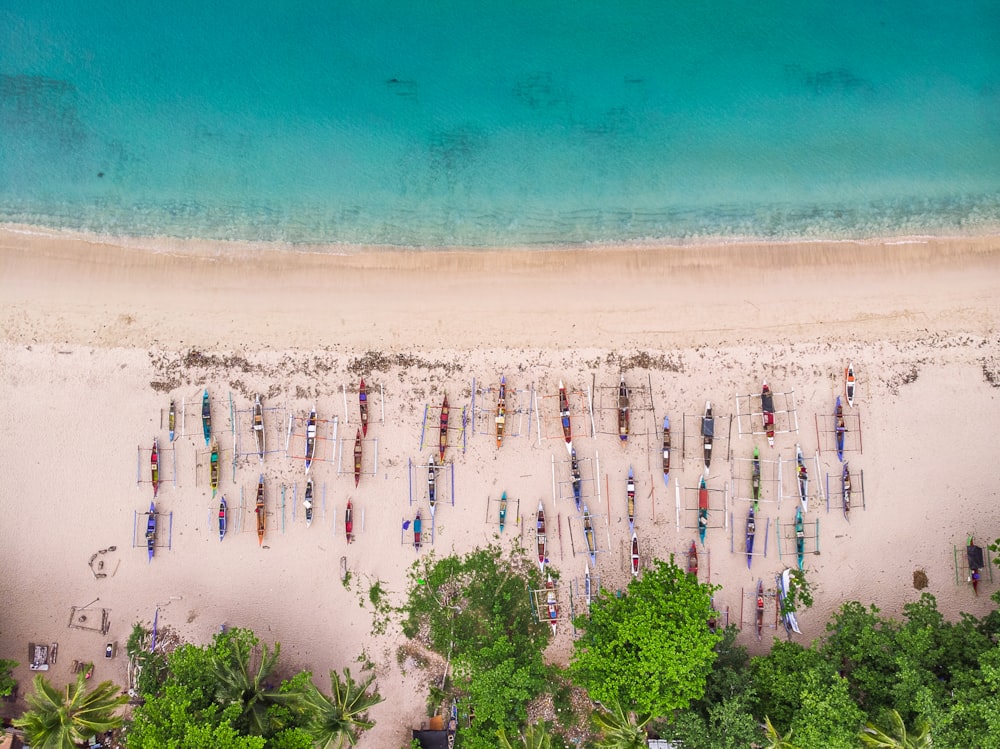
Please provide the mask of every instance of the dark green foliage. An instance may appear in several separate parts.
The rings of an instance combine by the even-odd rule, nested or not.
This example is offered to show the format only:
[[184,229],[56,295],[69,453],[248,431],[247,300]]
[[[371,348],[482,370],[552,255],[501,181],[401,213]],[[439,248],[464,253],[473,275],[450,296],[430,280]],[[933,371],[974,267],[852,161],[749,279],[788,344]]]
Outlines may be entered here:
[[15,661],[11,660],[0,659],[0,697],[6,697],[12,694],[13,690],[16,685],[16,682],[13,677],[12,672],[19,664]]
[[111,681],[104,681],[88,690],[84,674],[79,673],[74,681],[62,689],[57,689],[40,674],[35,677],[33,692],[26,697],[30,709],[12,722],[14,726],[23,730],[26,742],[37,749],[70,747],[83,744],[99,733],[116,729],[122,725],[122,716],[115,714],[128,700],[127,696],[120,695],[118,687]]
[[141,698],[147,698],[156,694],[160,691],[167,674],[167,655],[159,649],[151,650],[151,631],[145,628],[142,624],[136,623],[125,646],[128,655],[135,665],[137,672],[135,691]]

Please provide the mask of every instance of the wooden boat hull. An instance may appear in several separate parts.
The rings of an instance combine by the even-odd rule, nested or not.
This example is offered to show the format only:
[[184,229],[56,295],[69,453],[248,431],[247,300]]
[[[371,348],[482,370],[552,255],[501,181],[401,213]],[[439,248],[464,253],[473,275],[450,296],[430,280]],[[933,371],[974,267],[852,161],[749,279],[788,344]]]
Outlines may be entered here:
[[764,610],[764,592],[762,579],[758,581],[756,600],[756,628],[758,641],[762,640]]
[[168,419],[169,441],[174,442],[176,435],[176,412],[175,403],[172,399],[169,404]]
[[359,405],[362,435],[366,437],[367,433],[369,418],[367,395],[367,387],[364,379],[362,377],[359,387]]
[[219,450],[217,440],[213,439],[210,457],[210,486],[211,487],[213,499],[217,492],[219,484]]
[[317,413],[315,408],[311,410],[307,421],[305,459],[305,469],[307,473],[311,468],[315,455],[317,436]]
[[842,494],[843,510],[845,519],[849,521],[850,517],[852,485],[849,469],[849,465],[846,461],[843,466],[842,477]]
[[255,398],[252,415],[252,427],[257,451],[260,462],[263,463],[266,448],[263,415],[263,408],[261,400],[258,394]]
[[593,526],[592,517],[588,509],[585,505],[583,512],[585,537],[589,556],[592,564],[596,565],[596,538]]
[[578,512],[581,510],[582,498],[582,477],[575,448],[570,451],[571,466],[572,486],[575,505]]
[[498,450],[502,445],[505,433],[506,411],[506,383],[505,376],[502,376],[500,382],[496,416],[495,421],[496,442]]
[[697,545],[692,541],[688,551],[688,573],[697,577],[699,567],[698,558]]
[[835,406],[835,425],[836,443],[838,458],[843,463],[846,427],[841,400],[840,396],[837,396]]
[[663,466],[663,473],[665,486],[669,486],[670,459],[671,441],[671,436],[669,418],[664,416],[663,429],[662,454]]
[[708,521],[709,503],[709,495],[704,476],[700,479],[699,490],[698,528],[701,543],[704,544]]
[[765,433],[770,447],[774,447],[775,429],[775,415],[773,403],[773,395],[766,381],[763,384],[761,397],[763,420],[765,429]]
[[345,530],[346,540],[349,545],[353,541],[353,504],[351,500],[348,500],[345,513]]
[[258,484],[255,507],[256,528],[257,532],[259,546],[262,546],[266,530],[265,491],[264,477],[261,473]]
[[572,449],[572,433],[570,411],[566,389],[560,380],[558,393],[561,424],[564,436],[564,440],[570,452]]
[[356,434],[356,438],[354,448],[354,470],[355,486],[358,486],[360,481],[362,469],[362,449],[363,451],[362,433],[360,427]]
[[856,384],[853,362],[845,369],[845,394],[848,405],[852,408],[854,407]]
[[618,423],[619,437],[621,442],[627,442],[629,436],[630,426],[630,409],[629,392],[623,377],[620,381],[618,397]]
[[808,512],[808,472],[804,462],[804,458],[800,447],[797,444],[796,449],[797,475],[797,482],[800,496],[801,508],[803,512]]
[[706,402],[705,412],[702,421],[703,450],[704,458],[705,475],[709,475],[712,457],[712,453],[714,440],[714,419],[713,410],[709,402]]
[[160,482],[159,469],[159,459],[158,442],[154,437],[150,460],[151,478],[154,500],[158,495],[158,490]]
[[638,576],[640,567],[640,559],[637,535],[633,532],[631,539],[631,572],[634,578]]
[[751,568],[753,551],[755,539],[755,512],[753,507],[749,508],[746,530],[746,546],[747,564],[749,570]]
[[546,583],[546,602],[548,618],[553,635],[557,634],[558,608],[556,594],[552,578],[549,576]]
[[218,515],[218,522],[219,540],[221,541],[225,538],[227,531],[227,503],[224,495],[220,500]]
[[751,478],[752,496],[755,511],[758,511],[758,506],[761,490],[761,466],[759,454],[759,450],[755,445],[754,449],[752,463],[752,474]]
[[630,465],[626,482],[627,498],[627,509],[630,533],[634,531],[635,511],[635,483],[633,469]]
[[314,485],[311,478],[307,480],[305,488],[305,495],[303,503],[305,510],[305,520],[307,527],[310,527],[312,523],[314,515]]
[[544,568],[547,561],[547,544],[545,524],[545,517],[542,503],[540,502],[538,507],[536,519],[536,544],[540,569],[544,574]]
[[439,458],[442,464],[443,464],[448,443],[448,425],[450,413],[450,407],[448,401],[447,395],[445,395],[441,408],[439,442]]
[[211,435],[211,412],[209,395],[206,388],[203,393],[202,408],[203,433],[206,447],[210,445]]
[[805,541],[803,517],[801,508],[796,508],[795,530],[796,542],[796,548],[798,568],[803,570],[804,561]]

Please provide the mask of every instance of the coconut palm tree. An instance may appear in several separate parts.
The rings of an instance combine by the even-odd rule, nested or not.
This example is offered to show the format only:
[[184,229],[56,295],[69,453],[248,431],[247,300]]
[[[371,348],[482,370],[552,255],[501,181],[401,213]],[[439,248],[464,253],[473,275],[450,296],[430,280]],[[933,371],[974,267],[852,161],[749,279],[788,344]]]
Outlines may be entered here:
[[765,723],[761,726],[764,730],[769,743],[763,749],[798,749],[798,747],[790,741],[792,730],[790,729],[787,734],[783,737],[779,734],[767,716],[765,716]]
[[632,716],[617,698],[603,710],[594,711],[591,718],[601,733],[602,739],[595,745],[601,749],[643,749],[648,745],[647,736],[644,727],[653,717],[649,715],[636,715],[634,722]]
[[887,729],[876,725],[871,722],[867,722],[860,732],[860,738],[866,746],[881,749],[924,749],[931,746],[930,723],[921,717],[916,718],[913,731],[908,731],[898,711],[891,709],[886,712],[883,721]]
[[93,690],[87,691],[84,674],[79,673],[75,682],[68,684],[64,690],[58,690],[41,675],[37,675],[34,682],[34,692],[26,697],[31,709],[20,718],[13,721],[14,726],[23,730],[28,744],[36,749],[70,749],[84,744],[97,734],[120,727],[123,718],[113,713],[128,701],[128,696],[118,694],[119,688],[110,681],[101,682]]
[[362,683],[354,682],[349,669],[344,667],[343,678],[335,671],[330,671],[332,693],[329,697],[313,686],[307,692],[303,699],[304,706],[310,716],[306,729],[318,749],[339,749],[346,746],[354,746],[360,734],[376,725],[368,719],[367,710],[383,701],[376,688],[368,692],[375,679],[374,673]]
[[504,730],[500,729],[498,733],[500,749],[551,749],[551,737],[548,731],[548,726],[544,721],[533,725],[528,725],[520,735],[513,743],[508,738]]

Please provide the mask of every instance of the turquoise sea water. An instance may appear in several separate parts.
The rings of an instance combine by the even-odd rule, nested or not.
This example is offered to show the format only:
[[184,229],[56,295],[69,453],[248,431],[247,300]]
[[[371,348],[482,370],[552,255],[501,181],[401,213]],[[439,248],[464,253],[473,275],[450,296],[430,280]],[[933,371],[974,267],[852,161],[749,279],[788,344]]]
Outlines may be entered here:
[[375,0],[328,2],[56,0],[0,0],[0,220],[122,233],[288,241],[480,246],[709,237],[824,238],[941,232],[979,233],[1000,228],[1000,4],[996,0],[791,2],[774,0],[505,2]]

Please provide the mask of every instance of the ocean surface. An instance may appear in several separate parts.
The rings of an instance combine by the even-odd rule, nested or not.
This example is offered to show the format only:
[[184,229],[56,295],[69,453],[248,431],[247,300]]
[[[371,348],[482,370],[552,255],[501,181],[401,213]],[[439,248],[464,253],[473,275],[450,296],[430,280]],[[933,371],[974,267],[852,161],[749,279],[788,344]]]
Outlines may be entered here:
[[99,0],[0,0],[0,220],[108,233],[318,243],[372,243],[409,246],[498,246],[712,238],[853,238],[931,233],[982,234],[1000,229],[1000,4],[995,0],[844,0],[840,2],[704,0],[414,2],[406,0],[189,1]]

